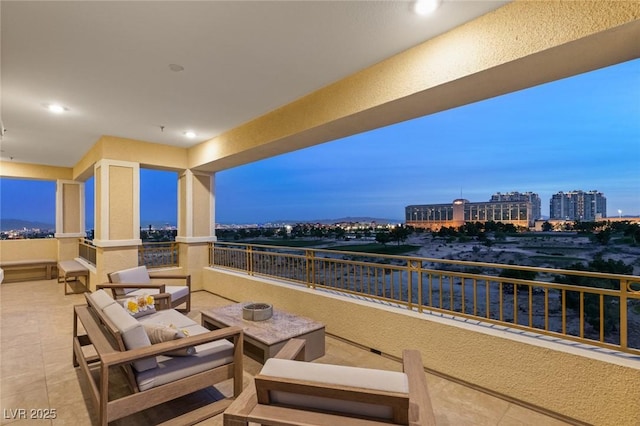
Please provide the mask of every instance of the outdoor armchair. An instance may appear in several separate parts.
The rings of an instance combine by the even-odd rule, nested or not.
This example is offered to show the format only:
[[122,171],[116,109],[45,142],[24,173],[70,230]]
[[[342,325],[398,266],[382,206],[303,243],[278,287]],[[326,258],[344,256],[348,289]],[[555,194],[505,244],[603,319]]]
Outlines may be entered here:
[[[109,284],[101,284],[97,288],[107,288],[111,289],[114,298],[119,299],[138,296],[144,294],[153,295],[157,305],[162,309],[168,304],[168,307],[176,309],[185,303],[187,308],[177,309],[188,314],[191,306],[191,280],[190,275],[173,275],[167,274],[149,273],[145,265],[137,267],[108,273]],[[184,282],[179,285],[176,284],[170,285],[165,284],[164,281],[177,281],[178,279]],[[159,284],[158,280],[163,280]]]
[[254,380],[227,409],[224,414],[224,426],[237,426],[255,423],[284,426],[289,425],[374,425],[393,424],[419,426],[435,426],[435,418],[428,390],[420,352],[413,350],[403,350],[403,373],[397,372],[299,361],[301,352],[304,348],[304,340],[291,339],[275,357],[268,360]]

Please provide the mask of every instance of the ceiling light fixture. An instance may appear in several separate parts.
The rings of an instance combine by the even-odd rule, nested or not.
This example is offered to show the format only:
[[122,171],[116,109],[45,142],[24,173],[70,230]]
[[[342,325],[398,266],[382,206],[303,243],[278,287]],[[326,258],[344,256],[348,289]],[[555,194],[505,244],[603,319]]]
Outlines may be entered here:
[[192,131],[187,131],[184,133],[187,138],[191,138],[191,139],[196,137],[196,133]]
[[414,7],[415,12],[420,15],[428,15],[436,11],[440,5],[441,0],[416,0]]
[[68,109],[58,104],[49,104],[46,106],[49,111],[53,113],[60,114],[66,111],[68,111]]

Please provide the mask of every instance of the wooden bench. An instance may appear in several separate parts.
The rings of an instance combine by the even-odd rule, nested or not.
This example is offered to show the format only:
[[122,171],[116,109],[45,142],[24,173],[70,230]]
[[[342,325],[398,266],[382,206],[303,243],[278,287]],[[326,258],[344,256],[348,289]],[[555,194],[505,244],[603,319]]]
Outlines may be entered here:
[[4,282],[12,282],[25,281],[44,278],[35,278],[30,274],[24,272],[42,269],[45,272],[44,279],[51,279],[55,278],[54,271],[57,265],[57,261],[54,259],[28,259],[30,260],[0,261],[0,268],[4,270],[5,273]]
[[[59,261],[57,265],[58,273],[58,283],[64,283],[64,291],[65,295],[85,292],[89,291],[89,270],[84,265],[74,260]],[[69,281],[78,282],[81,277],[84,277],[84,283],[81,291],[67,290],[70,288]]]

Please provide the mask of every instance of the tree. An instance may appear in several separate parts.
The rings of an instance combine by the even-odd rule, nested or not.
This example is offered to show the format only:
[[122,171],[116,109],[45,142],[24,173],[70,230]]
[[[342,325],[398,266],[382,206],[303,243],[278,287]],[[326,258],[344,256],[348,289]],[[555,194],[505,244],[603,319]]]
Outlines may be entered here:
[[376,234],[376,242],[385,245],[391,240],[391,237],[388,232],[379,232],[377,233]]
[[[596,294],[584,294],[584,301],[585,321],[593,326],[596,331],[599,331],[602,325],[604,332],[609,332],[617,330],[619,324],[620,312],[620,307],[617,298],[610,296],[604,296],[603,301],[603,310],[604,324],[600,324],[600,297]],[[633,272],[633,265],[626,265],[623,261],[604,260],[602,255],[597,255],[586,267],[581,263],[576,263],[568,267],[568,269],[575,270],[598,272],[614,274],[631,275]],[[615,280],[601,279],[597,278],[568,275],[555,277],[554,282],[565,284],[595,288],[619,290],[619,282]],[[576,310],[580,309],[580,293],[573,291],[566,291],[566,307]]]
[[551,231],[553,230],[553,226],[549,221],[545,221],[542,226],[542,231],[547,232]]
[[393,228],[390,233],[390,239],[397,242],[397,246],[398,244],[399,246],[401,241],[405,241],[410,234],[410,230],[407,228],[403,226],[398,226],[394,228]]
[[[537,277],[537,272],[533,271],[510,269],[503,269],[499,275],[500,277],[532,281]],[[514,285],[506,282],[503,286],[503,293],[512,293],[513,291]],[[528,286],[524,285],[518,287],[516,284],[516,291],[523,291],[528,290]]]
[[603,245],[607,245],[609,242],[611,238],[612,233],[610,229],[605,229],[593,235],[594,240]]
[[626,228],[625,228],[623,232],[625,236],[630,236],[633,240],[633,242],[637,244],[640,243],[640,225],[638,224],[628,224]]

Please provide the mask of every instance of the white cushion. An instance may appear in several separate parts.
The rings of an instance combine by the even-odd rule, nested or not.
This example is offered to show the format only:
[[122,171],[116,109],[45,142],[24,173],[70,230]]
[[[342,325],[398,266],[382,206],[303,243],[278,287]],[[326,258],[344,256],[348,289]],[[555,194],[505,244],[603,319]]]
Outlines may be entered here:
[[168,383],[233,362],[234,358],[234,345],[225,339],[223,339],[196,346],[196,354],[185,357],[180,357],[158,356],[159,368],[147,370],[136,374],[136,380],[141,391],[142,391]]
[[[189,292],[189,287],[185,286],[165,286],[165,291],[171,294],[171,301],[173,302],[183,297],[188,296]],[[147,294],[152,295],[159,294],[159,289],[132,289],[125,289],[130,291],[127,294],[128,296],[141,295]]]
[[97,309],[102,310],[106,307],[116,302],[107,292],[101,289],[95,292],[87,295],[90,299],[93,306]]
[[[110,273],[111,282],[121,284],[131,283],[146,284],[151,283],[151,279],[148,273],[146,266],[138,266],[140,267],[131,268]],[[116,289],[116,294],[127,294],[138,289],[134,288],[126,288],[124,289]]]
[[[333,385],[347,386],[367,389],[401,393],[408,394],[408,381],[406,373],[345,366],[321,364],[272,358],[267,361],[259,374],[268,376],[307,381]],[[363,415],[377,418],[388,419],[392,418],[392,411],[390,407],[373,404],[306,395],[297,394],[289,392],[271,391],[270,398],[272,402],[292,406],[338,412],[355,415]]]
[[197,323],[187,316],[182,314],[174,309],[156,311],[156,313],[139,318],[138,321],[144,324],[154,324],[168,326],[173,326],[181,329],[189,327]]
[[[118,302],[110,305],[103,310],[104,314],[109,318],[121,334],[124,342],[125,348],[129,350],[152,345],[147,334],[144,329],[143,325],[134,319]],[[155,357],[151,357],[136,361],[132,364],[138,372],[149,370],[157,367],[157,362]]]

